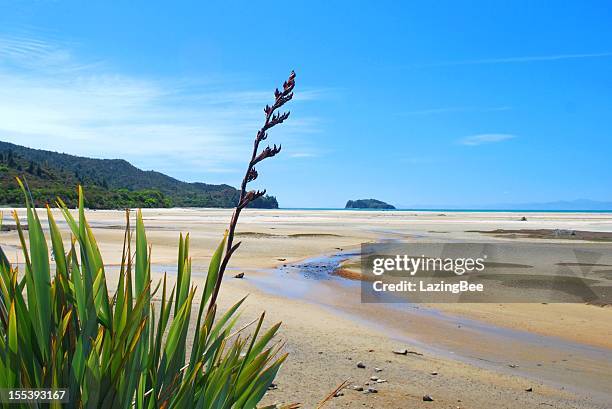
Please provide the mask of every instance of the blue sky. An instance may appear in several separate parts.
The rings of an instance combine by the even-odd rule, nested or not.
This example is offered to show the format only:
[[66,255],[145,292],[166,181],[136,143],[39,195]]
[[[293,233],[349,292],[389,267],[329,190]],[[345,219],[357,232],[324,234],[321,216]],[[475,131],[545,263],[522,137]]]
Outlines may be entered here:
[[125,158],[141,168],[158,170],[183,180],[238,185],[253,137],[262,117],[262,107],[292,68],[298,73],[296,95],[289,123],[272,131],[269,142],[283,144],[281,155],[261,166],[259,182],[286,207],[339,207],[349,199],[375,197],[395,204],[478,205],[584,199],[612,201],[611,177],[612,173],[612,31],[608,2],[457,1],[333,2],[214,2],[136,2],[24,1],[0,1],[0,139],[30,146],[96,157]]

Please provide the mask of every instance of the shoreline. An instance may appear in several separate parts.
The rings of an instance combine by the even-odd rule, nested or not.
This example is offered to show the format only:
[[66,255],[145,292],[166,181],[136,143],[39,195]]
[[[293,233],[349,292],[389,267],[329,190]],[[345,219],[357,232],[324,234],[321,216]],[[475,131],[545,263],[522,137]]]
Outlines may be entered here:
[[[590,393],[603,402],[612,399],[612,394],[606,387],[612,368],[612,346],[608,343],[604,346],[595,346],[545,334],[540,334],[517,328],[500,326],[490,322],[476,320],[471,317],[462,315],[450,315],[437,308],[440,304],[413,305],[409,304],[375,304],[361,308],[354,306],[331,304],[322,297],[311,295],[321,291],[321,287],[304,292],[293,287],[302,287],[304,279],[310,281],[312,287],[316,287],[318,282],[328,280],[325,284],[334,287],[334,292],[339,295],[341,286],[353,291],[356,286],[350,282],[325,278],[323,274],[330,274],[330,270],[322,272],[308,273],[308,264],[317,269],[328,260],[337,265],[335,260],[345,258],[345,254],[340,253],[330,257],[322,256],[314,257],[291,266],[266,271],[267,280],[255,280],[254,285],[261,289],[278,295],[279,287],[271,286],[270,281],[280,278],[284,280],[280,296],[302,300],[324,307],[353,321],[376,329],[391,339],[400,340],[410,345],[417,345],[420,350],[444,359],[450,359],[506,374],[517,375],[582,395],[590,388]],[[605,362],[605,366],[596,374],[584,374],[577,387],[569,378],[557,375],[558,368],[544,368],[545,364],[529,365],[534,356],[543,361],[556,362],[555,357],[569,357],[577,363],[572,367],[569,363],[566,370],[579,371],[582,365],[592,366]],[[426,338],[411,334],[399,325],[399,321],[372,321],[365,311],[375,309],[374,314],[379,317],[392,315],[396,318],[410,316],[413,325],[439,327]],[[465,348],[461,345],[436,342],[439,334],[449,334],[449,331],[462,332],[471,331],[471,338],[480,340],[476,349]],[[487,338],[489,344],[495,345],[495,349],[503,349],[505,362],[500,360],[501,356],[493,350],[483,347]],[[570,362],[565,358],[558,358],[563,362]],[[344,301],[349,298],[343,293]],[[291,277],[281,276],[291,273]]]
[[[425,302],[414,304],[426,308],[430,308],[457,318],[465,318],[480,321],[484,323],[514,330],[520,330],[544,336],[555,337],[564,340],[600,348],[606,348],[612,350],[612,328],[608,327],[597,328],[596,324],[609,320],[612,315],[612,305],[608,304],[603,305],[583,303],[561,303],[547,302],[531,303],[519,302],[505,303],[499,302],[475,303],[463,302],[429,303]],[[340,263],[331,274],[357,283],[370,278],[361,276],[359,262],[355,263],[355,258],[348,258]],[[560,321],[555,319],[551,320],[550,317],[561,317],[560,320],[565,321],[562,329],[559,325]],[[567,331],[563,327],[571,327],[572,331]],[[543,316],[538,315],[545,312]]]
[[[558,408],[606,408],[596,392],[611,379],[612,370],[604,365],[611,354],[604,350],[606,359],[592,359],[565,348],[569,341],[547,351],[545,345],[519,340],[520,349],[510,341],[503,341],[506,324],[526,327],[529,335],[540,330],[557,332],[562,340],[579,332],[585,344],[610,336],[612,311],[608,308],[584,306],[569,309],[567,305],[525,306],[477,306],[458,312],[473,318],[465,318],[443,308],[436,315],[427,311],[428,306],[395,311],[360,303],[359,295],[338,284],[340,278],[295,280],[294,273],[275,278],[273,271],[284,264],[300,264],[316,255],[329,255],[358,248],[359,244],[387,237],[412,242],[434,240],[466,241],[481,238],[478,234],[466,231],[500,228],[567,229],[612,232],[612,215],[574,215],[542,214],[522,223],[514,215],[486,214],[471,215],[456,213],[444,215],[362,211],[292,211],[247,209],[238,229],[243,243],[231,265],[221,291],[221,309],[249,293],[243,319],[246,324],[264,309],[268,318],[266,325],[283,320],[280,337],[290,355],[278,378],[279,389],[267,392],[266,402],[300,402],[306,407],[313,407],[349,376],[352,384],[364,386],[377,367],[384,370],[376,375],[388,381],[376,386],[380,393],[370,394],[349,390],[329,403],[329,407],[361,407],[372,408],[408,406],[422,407],[422,395],[429,394],[436,400],[426,405],[430,408],[473,408],[490,406],[490,402],[503,402],[505,407],[514,409],[537,408],[547,405]],[[229,209],[191,210],[143,209],[148,238],[153,247],[152,260],[155,280],[175,265],[179,232],[191,232],[194,283],[200,288],[212,251],[218,243],[231,213]],[[124,221],[124,212],[96,211],[87,213],[106,263],[115,265],[121,250]],[[19,245],[13,232],[1,232],[0,243],[13,249],[7,255],[13,258]],[[421,352],[425,356],[398,356],[391,351],[404,348]],[[481,325],[488,330],[490,321],[503,327],[483,338]],[[583,319],[596,310],[604,318],[598,322]],[[573,382],[581,392],[576,395],[561,386]],[[109,287],[113,288],[116,277],[109,268]],[[456,357],[463,354],[476,361],[463,362]],[[506,356],[500,354],[500,345],[510,346]],[[245,271],[245,279],[233,279],[233,274]],[[358,360],[366,363],[366,370],[355,367]],[[272,287],[265,291],[258,287],[258,281]],[[558,384],[546,380],[552,375],[560,378]],[[288,289],[299,292],[288,297],[282,294]],[[388,331],[399,323],[403,324],[396,332]],[[519,242],[530,243],[529,239],[518,238]],[[542,327],[542,322],[549,322],[550,327]]]
[[[527,209],[455,209],[451,208],[427,209],[372,209],[364,208],[360,209],[356,208],[317,208],[280,207],[276,208],[250,208],[244,209],[250,211],[277,212],[347,212],[366,213],[370,212],[393,213],[413,213],[419,215],[440,215],[440,213],[477,215],[481,214],[520,215],[523,213],[530,213],[536,215],[553,215],[557,214],[562,215],[600,215],[608,217],[612,214],[612,209],[587,210],[575,209],[568,210],[556,209],[549,210]],[[130,208],[127,210],[134,211],[140,209],[149,211],[197,211],[201,210],[206,211],[232,211],[234,207],[161,207],[159,208]],[[0,211],[26,211],[21,202],[18,206],[4,205],[0,205]],[[124,212],[126,208],[100,209],[84,208],[89,212]],[[44,211],[45,207],[37,207],[37,211]]]

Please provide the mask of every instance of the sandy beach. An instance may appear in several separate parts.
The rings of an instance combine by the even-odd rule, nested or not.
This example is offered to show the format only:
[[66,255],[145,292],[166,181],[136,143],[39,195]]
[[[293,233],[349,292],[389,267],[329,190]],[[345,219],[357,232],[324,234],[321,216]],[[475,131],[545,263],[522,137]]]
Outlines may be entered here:
[[[299,402],[305,407],[313,407],[346,379],[349,385],[325,407],[410,408],[609,408],[612,397],[612,311],[610,307],[572,303],[564,304],[541,303],[469,304],[464,303],[387,305],[361,303],[358,281],[337,277],[310,277],[301,271],[315,265],[332,266],[350,262],[361,243],[392,239],[405,242],[493,240],[526,243],[564,243],[571,241],[604,249],[612,248],[606,234],[612,232],[612,214],[580,213],[499,213],[289,210],[247,210],[240,220],[237,239],[243,242],[229,269],[219,301],[224,308],[249,293],[243,321],[248,322],[265,309],[268,324],[283,321],[280,337],[290,355],[278,378],[277,388],[268,393],[265,403]],[[152,259],[155,279],[166,270],[172,278],[179,232],[190,233],[195,282],[200,285],[212,251],[219,242],[231,214],[230,210],[208,209],[143,209],[148,238],[152,245]],[[117,211],[91,211],[87,214],[107,264],[119,264],[126,215]],[[586,237],[546,236],[514,233],[510,235],[482,233],[495,230],[574,231],[602,233],[594,241]],[[12,262],[19,262],[19,244],[15,231],[0,232],[0,243]],[[377,393],[359,392],[352,387],[375,388]],[[403,348],[410,352],[404,356],[392,352]],[[232,278],[239,272],[245,272],[244,280]],[[434,401],[424,402],[423,395],[430,395]],[[5,225],[12,225],[5,212]],[[605,275],[612,267],[601,267]],[[109,280],[116,279],[109,268]]]

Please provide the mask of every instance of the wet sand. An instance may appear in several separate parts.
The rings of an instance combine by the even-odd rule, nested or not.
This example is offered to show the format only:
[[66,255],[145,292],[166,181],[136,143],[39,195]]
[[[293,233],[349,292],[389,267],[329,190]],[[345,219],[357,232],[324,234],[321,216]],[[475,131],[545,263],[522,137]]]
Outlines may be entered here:
[[[274,269],[285,264],[300,263],[309,257],[333,254],[355,248],[361,243],[390,238],[408,241],[467,240],[489,239],[498,240],[564,242],[563,238],[495,237],[475,231],[540,229],[612,233],[612,214],[526,214],[527,221],[520,221],[523,214],[511,213],[370,212],[350,211],[261,211],[249,209],[241,220],[238,239],[244,241],[227,274],[245,271],[245,280],[227,278],[220,301],[224,307],[249,292],[248,306],[243,318],[245,323],[262,310],[267,310],[268,323],[283,321],[281,336],[291,356],[279,375],[278,389],[269,392],[266,402],[300,402],[311,408],[345,379],[352,378],[348,385],[374,386],[379,392],[370,394],[349,390],[329,403],[329,407],[401,408],[406,407],[453,408],[508,407],[605,408],[612,399],[608,386],[612,383],[611,357],[612,351],[612,308],[578,304],[440,304],[429,306],[361,305],[358,287],[341,278],[323,279]],[[148,236],[153,246],[154,271],[173,271],[179,232],[191,232],[194,279],[200,281],[212,251],[220,238],[230,215],[228,210],[194,209],[144,210]],[[98,211],[87,213],[107,263],[118,263],[121,250],[123,216],[121,212]],[[15,232],[1,232],[0,241],[10,259],[16,261],[19,248]],[[424,355],[396,355],[390,351],[401,348],[418,351]],[[374,385],[364,385],[372,375],[388,381]],[[423,402],[422,396],[430,394],[435,401]],[[364,361],[365,369],[357,368],[357,361]]]

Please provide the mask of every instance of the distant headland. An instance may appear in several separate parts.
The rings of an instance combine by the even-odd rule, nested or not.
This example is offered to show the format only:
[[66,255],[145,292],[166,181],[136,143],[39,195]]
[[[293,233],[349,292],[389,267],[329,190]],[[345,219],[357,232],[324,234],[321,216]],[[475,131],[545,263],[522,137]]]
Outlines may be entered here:
[[360,199],[358,200],[349,200],[346,204],[345,208],[348,209],[395,209],[394,206],[382,201],[374,199]]

